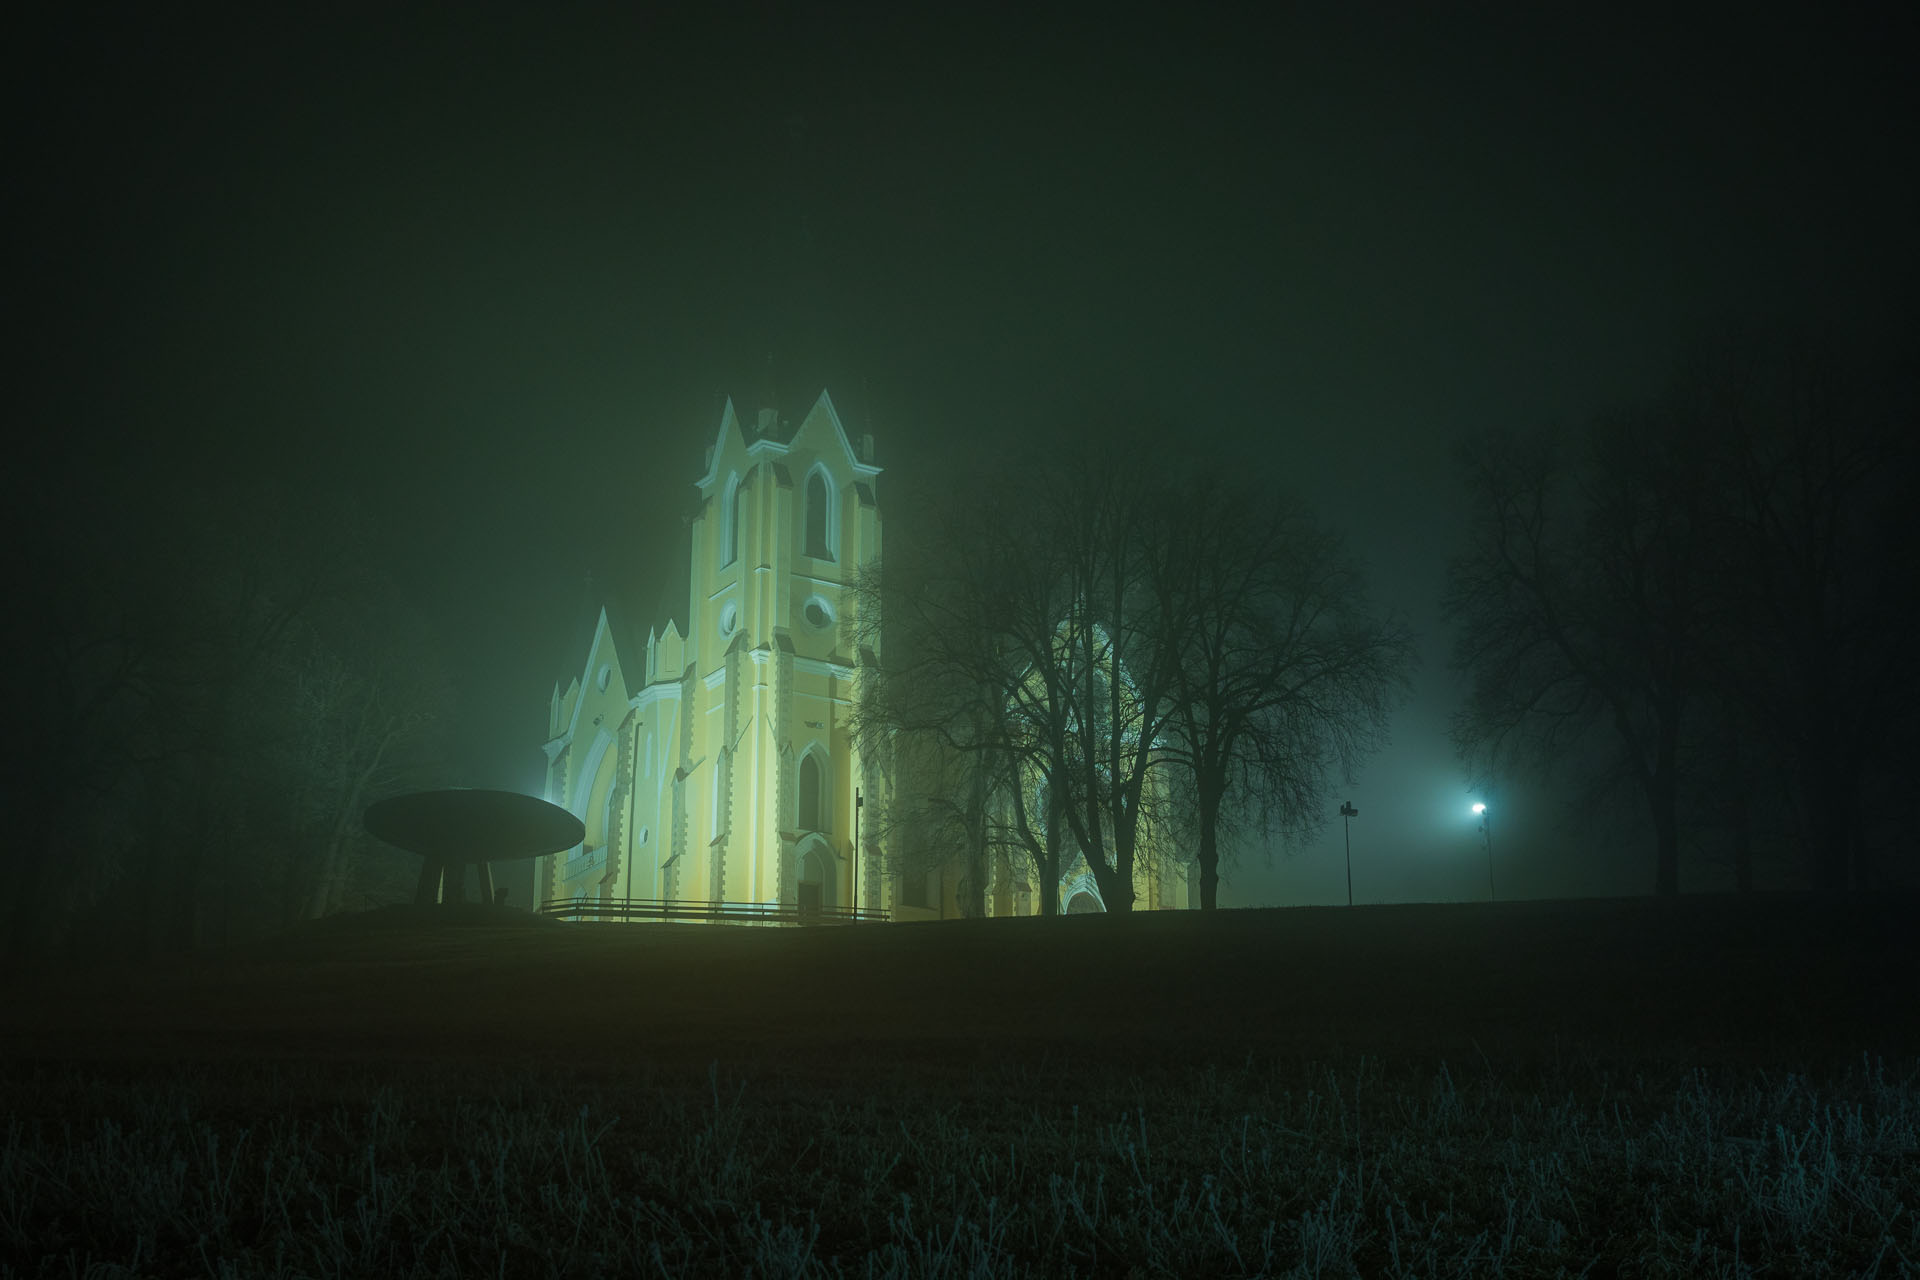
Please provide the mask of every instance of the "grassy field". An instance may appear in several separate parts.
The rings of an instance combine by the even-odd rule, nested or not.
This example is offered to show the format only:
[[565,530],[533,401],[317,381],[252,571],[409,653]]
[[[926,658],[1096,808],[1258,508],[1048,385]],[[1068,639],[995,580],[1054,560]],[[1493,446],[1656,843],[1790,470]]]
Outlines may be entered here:
[[57,968],[10,976],[0,1017],[0,1275],[1114,1275],[1904,1275],[1920,1267],[1920,958],[1914,901],[1765,898],[1320,909],[808,929],[562,925],[476,909],[427,919],[403,910],[329,922],[270,945],[156,969]]

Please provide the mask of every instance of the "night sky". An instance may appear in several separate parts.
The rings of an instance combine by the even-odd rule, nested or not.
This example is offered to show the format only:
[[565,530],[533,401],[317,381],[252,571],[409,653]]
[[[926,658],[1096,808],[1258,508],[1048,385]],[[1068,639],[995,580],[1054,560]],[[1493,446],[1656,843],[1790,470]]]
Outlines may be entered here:
[[[1449,448],[1478,427],[1556,430],[1656,388],[1681,345],[1728,323],[1793,323],[1827,330],[1849,349],[1892,348],[1911,337],[1915,276],[1913,38],[1894,18],[1585,5],[1409,15],[1411,8],[1325,3],[1252,21],[1215,14],[935,19],[824,7],[635,9],[620,16],[521,10],[204,15],[161,6],[64,18],[14,47],[15,356],[53,467],[144,451],[359,496],[388,529],[390,563],[440,626],[462,702],[458,766],[467,784],[539,790],[547,694],[581,667],[590,610],[609,597],[640,625],[685,617],[685,511],[724,396],[796,416],[827,386],[854,430],[876,435],[883,512],[897,530],[952,457],[993,458],[1032,438],[1085,436],[1120,418],[1169,424],[1197,455],[1314,500],[1372,567],[1376,602],[1412,618],[1426,659],[1389,751],[1326,803],[1356,802],[1354,885],[1362,901],[1483,896],[1485,859],[1445,730],[1457,693],[1437,603],[1464,513]],[[1502,896],[1644,891],[1651,862],[1631,840],[1571,857],[1558,801],[1516,780],[1496,790]],[[1344,900],[1337,818],[1320,843],[1267,866],[1251,848],[1221,898],[1228,905]],[[620,553],[589,564],[555,555],[589,521],[611,529]]]

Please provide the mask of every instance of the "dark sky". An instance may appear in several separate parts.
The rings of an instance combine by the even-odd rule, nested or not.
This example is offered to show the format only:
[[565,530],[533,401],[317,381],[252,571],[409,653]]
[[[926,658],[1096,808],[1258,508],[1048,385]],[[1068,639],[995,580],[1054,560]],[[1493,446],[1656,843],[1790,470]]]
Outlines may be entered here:
[[[1372,566],[1379,603],[1404,610],[1426,637],[1427,665],[1389,751],[1350,790],[1359,897],[1450,898],[1484,894],[1485,864],[1443,730],[1455,694],[1435,602],[1463,514],[1447,452],[1461,432],[1488,425],[1552,431],[1655,386],[1679,345],[1724,322],[1813,324],[1860,346],[1904,341],[1915,295],[1913,34],[1894,18],[1685,6],[1382,6],[1293,5],[1255,21],[1214,15],[929,18],[856,6],[389,13],[147,10],[73,17],[15,48],[16,305],[28,321],[14,348],[47,428],[85,457],[145,447],[208,465],[356,492],[390,528],[392,562],[441,626],[464,703],[460,765],[468,783],[537,789],[547,692],[583,660],[580,615],[607,593],[644,623],[685,614],[683,512],[724,393],[798,412],[825,385],[887,465],[881,500],[896,526],[954,453],[993,457],[1034,436],[1088,434],[1119,414],[1176,424],[1189,449],[1321,504]],[[1502,894],[1646,889],[1644,853],[1558,858],[1554,805],[1515,782],[1501,794]],[[1318,846],[1235,875],[1223,902],[1330,901],[1344,894],[1336,822]],[[611,530],[620,554],[580,563],[561,552],[591,522]]]

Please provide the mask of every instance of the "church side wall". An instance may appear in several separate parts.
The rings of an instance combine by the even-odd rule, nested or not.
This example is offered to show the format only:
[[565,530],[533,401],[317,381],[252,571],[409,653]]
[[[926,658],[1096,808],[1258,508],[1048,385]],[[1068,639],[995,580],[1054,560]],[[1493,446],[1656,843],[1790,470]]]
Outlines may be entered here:
[[[851,576],[879,551],[879,519],[870,469],[858,469],[824,395],[790,436],[743,432],[729,403],[703,480],[702,503],[689,528],[690,579],[686,629],[650,639],[642,694],[620,708],[601,705],[593,674],[553,701],[550,743],[558,740],[563,713],[578,735],[559,746],[550,769],[549,794],[588,823],[592,851],[543,859],[542,897],[577,894],[585,878],[609,894],[773,903],[793,901],[805,844],[826,842],[819,869],[831,872],[830,901],[853,902],[855,792],[877,805],[871,773],[848,732],[858,655],[838,651]],[[811,747],[824,754],[822,831],[798,841],[798,764]],[[807,555],[808,483],[816,468],[831,481],[827,555]],[[858,871],[860,904],[888,905],[895,897],[870,831]],[[684,655],[680,671],[653,670],[671,651]],[[613,760],[593,735],[611,733]],[[677,685],[677,699],[660,693],[663,678]],[[734,539],[734,559],[719,563],[728,538]]]

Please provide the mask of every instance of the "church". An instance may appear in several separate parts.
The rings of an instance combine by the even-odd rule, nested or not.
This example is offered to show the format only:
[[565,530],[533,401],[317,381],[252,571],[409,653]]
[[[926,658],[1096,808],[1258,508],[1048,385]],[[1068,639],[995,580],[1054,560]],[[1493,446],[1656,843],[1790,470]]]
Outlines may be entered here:
[[[845,653],[857,570],[881,555],[882,523],[872,437],[850,438],[829,394],[824,390],[796,426],[763,409],[748,423],[727,400],[697,484],[699,502],[690,524],[691,573],[686,625],[650,629],[642,652],[624,653],[602,608],[580,674],[551,695],[546,744],[547,798],[583,820],[582,844],[537,860],[534,890],[541,908],[632,900],[728,905],[727,914],[744,916],[756,907],[842,915],[847,907],[898,920],[957,917],[964,894],[955,865],[902,871],[873,819],[888,782],[879,763],[865,758],[850,725],[862,667],[879,662],[877,627],[856,630],[875,637],[869,649]],[[985,899],[991,915],[1030,914],[1037,896],[1004,854],[993,858]],[[1143,859],[1137,901],[1141,907],[1184,904],[1190,895],[1184,868]],[[1062,884],[1061,904],[1072,911],[1100,910],[1098,893],[1082,862]]]

